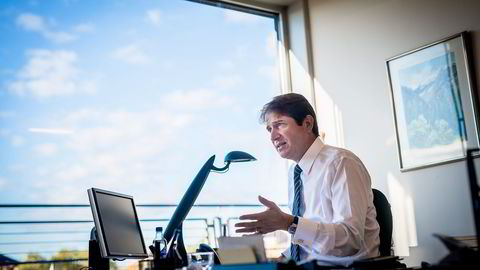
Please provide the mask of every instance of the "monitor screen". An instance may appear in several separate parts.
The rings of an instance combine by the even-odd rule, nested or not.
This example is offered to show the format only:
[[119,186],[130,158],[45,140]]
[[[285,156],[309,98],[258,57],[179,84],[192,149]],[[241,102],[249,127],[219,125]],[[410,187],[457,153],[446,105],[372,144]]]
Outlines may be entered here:
[[107,258],[143,258],[148,257],[134,202],[131,196],[94,188],[90,188],[88,192],[91,207],[97,232],[97,236],[102,257]]

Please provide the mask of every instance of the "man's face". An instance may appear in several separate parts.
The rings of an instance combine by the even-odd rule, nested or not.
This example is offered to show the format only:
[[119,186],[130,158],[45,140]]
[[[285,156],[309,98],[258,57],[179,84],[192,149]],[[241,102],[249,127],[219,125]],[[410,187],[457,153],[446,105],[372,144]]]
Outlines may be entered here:
[[312,135],[310,118],[306,118],[302,124],[303,125],[298,125],[294,119],[288,116],[283,115],[273,112],[271,112],[266,115],[266,129],[270,134],[270,138],[275,148],[281,157],[298,162],[311,144],[312,140]]

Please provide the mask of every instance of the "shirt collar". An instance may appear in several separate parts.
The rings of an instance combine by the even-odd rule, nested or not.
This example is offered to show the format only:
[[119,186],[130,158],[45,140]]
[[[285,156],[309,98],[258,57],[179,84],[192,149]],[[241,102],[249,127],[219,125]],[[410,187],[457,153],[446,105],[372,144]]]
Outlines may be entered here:
[[323,148],[324,144],[320,138],[321,137],[317,137],[315,140],[305,153],[301,159],[298,163],[298,164],[302,170],[302,172],[306,173],[308,175],[310,172],[314,162],[317,156],[321,150]]

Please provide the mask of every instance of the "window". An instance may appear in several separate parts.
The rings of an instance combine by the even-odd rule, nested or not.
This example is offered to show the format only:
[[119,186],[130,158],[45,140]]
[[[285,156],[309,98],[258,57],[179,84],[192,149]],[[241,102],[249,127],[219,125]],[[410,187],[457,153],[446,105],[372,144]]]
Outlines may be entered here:
[[[0,204],[88,204],[86,189],[96,187],[132,195],[137,204],[176,204],[204,162],[212,155],[216,155],[215,165],[222,166],[224,155],[233,150],[245,151],[258,158],[257,162],[233,164],[227,174],[211,174],[196,202],[206,204],[256,204],[259,194],[281,204],[287,203],[286,163],[276,154],[262,125],[258,123],[258,115],[262,105],[280,92],[274,14],[263,16],[186,1],[125,1],[112,2],[82,1],[4,1],[0,4],[0,30],[3,36],[0,49]],[[30,250],[37,250],[46,259],[59,249],[87,250],[88,231],[92,224],[50,225],[41,226],[37,224],[13,225],[0,224],[0,243],[14,243],[1,246],[5,255],[22,261]],[[91,218],[90,208],[8,208],[0,208],[0,221],[71,220],[87,220]],[[252,209],[197,208],[191,212],[190,217],[235,217]],[[140,218],[169,218],[174,208],[139,208]],[[154,223],[142,223],[146,243],[153,237]],[[62,232],[66,233],[32,235],[31,232]],[[87,235],[74,233],[83,230]]]

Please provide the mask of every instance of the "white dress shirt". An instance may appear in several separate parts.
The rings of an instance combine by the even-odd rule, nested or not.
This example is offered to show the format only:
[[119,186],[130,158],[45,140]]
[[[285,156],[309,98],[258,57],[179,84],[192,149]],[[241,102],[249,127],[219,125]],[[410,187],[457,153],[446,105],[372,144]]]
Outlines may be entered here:
[[[315,259],[328,265],[340,265],[349,266],[354,260],[379,256],[379,226],[376,220],[376,212],[373,202],[373,196],[370,177],[365,167],[358,157],[348,150],[331,146],[324,144],[318,136],[298,164],[302,169],[301,178],[303,184],[304,200],[301,207],[303,215],[299,220],[296,232],[292,237],[292,243],[301,245],[300,260],[308,260]],[[289,206],[292,210],[294,189],[294,164],[289,169],[289,181],[288,185],[289,197]],[[289,249],[283,253],[289,258]]]

